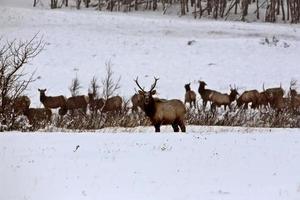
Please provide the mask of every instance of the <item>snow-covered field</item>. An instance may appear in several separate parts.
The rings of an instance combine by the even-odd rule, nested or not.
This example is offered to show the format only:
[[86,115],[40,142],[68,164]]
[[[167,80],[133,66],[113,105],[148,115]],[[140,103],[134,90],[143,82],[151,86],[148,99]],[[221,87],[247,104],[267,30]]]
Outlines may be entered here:
[[180,200],[217,199],[235,199],[239,200],[268,199],[276,200],[287,199],[296,200],[300,198],[300,176],[299,172],[300,154],[300,136],[297,130],[287,129],[266,129],[262,130],[221,128],[203,129],[198,127],[198,133],[179,134],[165,133],[158,134],[146,133],[80,133],[76,134],[60,133],[9,133],[0,135],[0,189],[0,199],[9,200],[32,199],[36,200],[71,199],[124,199],[137,200],[144,199],[155,200],[176,199]]
[[[0,35],[5,39],[29,39],[39,32],[39,36],[43,36],[46,43],[46,49],[31,62],[29,71],[36,70],[36,75],[42,77],[32,85],[28,93],[32,100],[34,106],[40,106],[37,88],[47,88],[49,95],[63,94],[70,97],[68,89],[72,79],[77,75],[83,86],[80,93],[87,94],[89,82],[95,74],[100,80],[104,75],[106,62],[110,60],[116,77],[121,76],[121,87],[119,94],[128,98],[135,92],[135,84],[133,79],[139,76],[140,83],[147,88],[153,83],[153,76],[161,77],[156,87],[160,97],[165,98],[184,98],[184,83],[192,82],[192,89],[197,90],[199,78],[206,81],[209,87],[225,92],[229,92],[229,84],[238,86],[242,90],[255,88],[261,90],[264,82],[266,87],[279,86],[280,82],[286,90],[292,78],[300,80],[299,56],[300,48],[300,25],[257,23],[225,22],[201,20],[196,20],[174,16],[163,16],[158,13],[153,14],[133,13],[100,12],[89,10],[60,9],[56,10],[31,8],[31,4],[18,8],[7,6],[17,0],[12,1],[4,0],[6,6],[0,6]],[[279,39],[278,46],[260,44],[266,37],[270,39],[274,36]],[[196,41],[190,45],[186,44],[192,40]]]
[[[107,199],[147,199],[151,200],[186,199],[223,199],[250,200],[257,199],[266,200],[287,199],[296,200],[300,199],[300,140],[299,129],[265,129],[218,127],[205,127],[187,126],[187,134],[173,134],[171,127],[162,127],[162,134],[153,134],[154,127],[138,127],[133,129],[109,128],[91,133],[42,132],[32,133],[13,132],[0,134],[0,200]],[[266,87],[282,85],[287,89],[292,78],[300,80],[299,54],[300,50],[300,25],[206,21],[147,13],[116,13],[100,12],[84,9],[80,11],[70,9],[52,10],[44,8],[30,8],[32,1],[10,0],[0,0],[0,35],[3,41],[15,39],[30,39],[38,32],[39,37],[43,37],[46,43],[46,49],[28,65],[28,71],[36,71],[36,75],[42,78],[32,84],[27,92],[31,99],[33,107],[40,106],[37,88],[47,88],[49,95],[63,94],[70,97],[68,86],[77,73],[83,87],[81,93],[86,95],[90,81],[95,74],[101,79],[105,71],[105,62],[111,60],[116,77],[122,76],[119,94],[128,98],[134,93],[135,86],[133,79],[139,76],[140,83],[148,88],[151,84],[154,76],[161,77],[156,87],[160,97],[183,99],[185,83],[192,82],[192,89],[197,89],[199,79],[206,81],[211,88],[227,92],[230,84],[236,84],[241,90],[256,88],[261,90],[263,82]],[[270,39],[274,36],[279,39],[277,46],[260,44],[266,37]],[[191,46],[187,44],[194,39]]]

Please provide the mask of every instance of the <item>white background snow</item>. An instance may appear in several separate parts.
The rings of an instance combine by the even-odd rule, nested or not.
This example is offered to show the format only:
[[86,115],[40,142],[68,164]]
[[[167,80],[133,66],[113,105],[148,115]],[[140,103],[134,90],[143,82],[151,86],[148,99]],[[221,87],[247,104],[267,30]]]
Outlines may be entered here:
[[[268,200],[285,199],[300,200],[300,140],[299,129],[258,129],[219,127],[201,127],[187,126],[188,134],[173,134],[171,127],[164,127],[161,134],[153,134],[153,127],[138,127],[134,129],[105,129],[100,132],[86,133],[17,133],[0,133],[0,199],[6,200],[100,199],[147,199],[156,200],[176,199],[180,200],[199,199],[255,199]],[[40,106],[37,88],[47,88],[49,95],[63,94],[69,96],[68,87],[72,79],[77,75],[83,84],[82,93],[86,95],[90,79],[96,74],[100,80],[105,70],[105,62],[111,60],[116,77],[122,76],[119,94],[128,98],[134,93],[135,86],[133,80],[138,75],[142,85],[150,87],[154,76],[160,77],[157,87],[160,97],[183,99],[185,83],[192,82],[192,89],[197,90],[199,79],[207,81],[208,87],[227,92],[230,84],[236,84],[241,90],[254,88],[261,89],[264,82],[266,87],[277,86],[281,83],[286,90],[292,78],[300,80],[299,56],[300,48],[300,25],[281,24],[226,22],[203,20],[196,20],[147,12],[117,13],[101,12],[83,9],[79,11],[71,9],[51,10],[45,7],[31,8],[31,1],[11,0],[0,0],[0,33],[3,41],[14,39],[31,39],[38,31],[46,43],[46,49],[28,65],[28,71],[36,70],[36,75],[42,77],[33,84],[27,92],[32,101],[32,107]],[[280,40],[277,46],[259,44],[267,37],[271,39],[274,35]],[[192,45],[186,45],[190,40],[196,40]],[[285,42],[289,47],[285,48]],[[78,150],[74,152],[78,144]]]

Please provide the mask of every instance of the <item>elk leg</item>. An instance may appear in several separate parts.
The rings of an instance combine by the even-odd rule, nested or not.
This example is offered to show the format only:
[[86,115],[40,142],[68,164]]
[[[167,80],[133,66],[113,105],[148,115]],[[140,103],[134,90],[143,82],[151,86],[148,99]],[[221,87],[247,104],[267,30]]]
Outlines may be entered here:
[[181,130],[181,132],[186,132],[186,128],[184,123],[185,122],[181,121],[179,122],[179,126]]
[[203,99],[203,110],[205,110],[207,102],[208,101],[204,101]]
[[174,132],[179,132],[179,128],[177,123],[173,123],[172,125]]
[[154,124],[155,130],[155,132],[160,132],[160,126],[161,125],[157,124],[155,126]]

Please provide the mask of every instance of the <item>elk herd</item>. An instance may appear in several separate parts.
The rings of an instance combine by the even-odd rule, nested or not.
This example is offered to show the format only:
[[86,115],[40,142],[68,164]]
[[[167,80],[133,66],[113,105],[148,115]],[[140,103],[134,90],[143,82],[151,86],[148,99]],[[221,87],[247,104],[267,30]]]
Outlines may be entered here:
[[[233,108],[244,109],[259,109],[273,109],[278,112],[289,111],[296,111],[300,106],[300,97],[295,88],[291,88],[296,84],[291,85],[286,96],[284,96],[285,92],[281,86],[273,88],[264,89],[260,92],[257,90],[249,90],[239,94],[238,89],[230,87],[230,91],[228,94],[206,88],[207,84],[203,81],[199,81],[198,92],[202,100],[202,107],[201,111],[205,111],[208,101],[210,104],[210,110],[214,113],[218,107],[224,106],[224,110]],[[99,98],[95,98],[95,94],[89,93],[86,95],[73,96],[68,98],[62,95],[56,96],[46,96],[46,89],[38,89],[40,96],[40,101],[45,108],[30,108],[30,99],[26,96],[20,96],[13,102],[12,106],[15,113],[25,115],[28,119],[30,124],[34,124],[39,121],[51,121],[52,109],[58,109],[58,114],[64,116],[69,112],[71,116],[76,111],[78,110],[85,115],[88,109],[92,113],[102,112],[100,113],[120,113],[123,108],[123,99],[119,96],[114,96],[107,99]],[[136,113],[142,110],[149,119],[154,127],[156,132],[160,132],[160,125],[171,125],[175,133],[180,130],[186,132],[185,117],[187,110],[185,105],[188,103],[190,108],[199,108],[197,102],[197,94],[191,88],[191,83],[184,85],[185,91],[184,102],[178,99],[167,100],[154,97],[156,93],[155,87],[159,78],[154,78],[154,82],[148,91],[144,89],[140,85],[137,77],[134,82],[140,90],[131,97],[132,108],[131,106],[132,113]]]

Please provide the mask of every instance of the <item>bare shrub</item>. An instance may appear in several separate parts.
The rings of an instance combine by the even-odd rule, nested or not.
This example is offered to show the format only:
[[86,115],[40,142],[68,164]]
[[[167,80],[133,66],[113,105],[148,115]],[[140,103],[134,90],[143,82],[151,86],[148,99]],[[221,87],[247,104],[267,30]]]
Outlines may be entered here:
[[120,89],[120,83],[121,77],[120,75],[118,79],[114,79],[114,73],[112,69],[112,65],[111,61],[109,61],[105,63],[106,68],[106,72],[105,76],[102,80],[102,88],[103,88],[102,92],[102,96],[105,100],[114,95],[117,90]]
[[72,96],[76,96],[79,95],[79,92],[82,87],[79,80],[77,76],[72,80],[70,87],[69,85],[69,90]]
[[15,40],[4,42],[0,39],[0,118],[1,126],[0,130],[6,129],[10,130],[14,128],[14,123],[16,114],[12,112],[12,106],[17,98],[23,95],[29,84],[33,82],[37,79],[34,75],[34,72],[30,73],[26,73],[25,70],[26,65],[44,49],[45,44],[42,39],[38,39],[36,34],[34,37],[29,40],[23,41],[19,41]]

